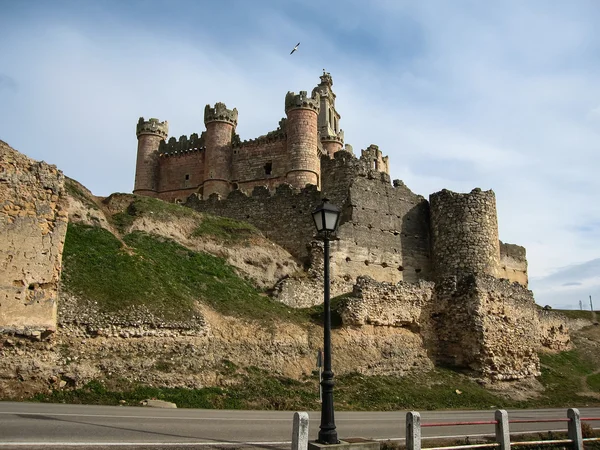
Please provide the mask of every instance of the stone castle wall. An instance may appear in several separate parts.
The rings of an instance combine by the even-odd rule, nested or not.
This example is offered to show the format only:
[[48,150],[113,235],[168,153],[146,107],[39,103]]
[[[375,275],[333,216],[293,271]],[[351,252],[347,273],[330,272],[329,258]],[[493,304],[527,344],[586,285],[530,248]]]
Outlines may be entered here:
[[521,285],[487,275],[461,277],[450,277],[437,283],[422,281],[418,283],[381,283],[367,277],[359,277],[351,295],[339,309],[344,325],[357,326],[372,325],[386,327],[403,327],[421,335],[424,347],[432,358],[441,364],[471,370],[479,376],[494,380],[513,380],[540,375],[537,351],[545,349],[558,351],[570,348],[568,330],[564,321],[539,309],[535,304],[532,293]]
[[54,166],[32,160],[12,149],[5,143],[0,141],[0,327],[0,331],[37,336],[56,329],[58,284],[60,277],[62,253],[66,233],[68,216],[64,191],[64,175]]
[[[314,185],[298,191],[282,184],[272,193],[265,187],[256,188],[250,196],[238,191],[232,193],[225,199],[214,199],[203,200],[196,196],[190,197],[185,204],[199,211],[248,221],[263,231],[265,235],[305,262],[310,258],[311,242],[316,234],[311,214],[325,196],[343,209],[336,240],[331,243],[331,269],[332,279],[340,284],[340,289],[349,291],[357,276],[367,275],[381,281],[415,281],[428,278],[431,274],[429,251],[429,214],[427,201],[422,197],[414,194],[399,181],[392,185],[387,174],[370,169],[367,161],[357,158],[347,151],[338,151],[332,160],[327,155],[321,158],[322,169],[325,174],[321,193]],[[320,295],[314,297],[317,302],[322,301]],[[319,289],[318,282],[314,289]]]
[[452,192],[445,189],[430,196],[432,254],[435,275],[440,278],[457,275],[462,276],[475,273],[496,276],[498,272],[500,259],[500,252],[495,195],[492,190],[486,191],[476,188],[469,193],[461,194]]
[[232,179],[233,183],[237,184],[237,188],[248,193],[252,191],[254,187],[259,186],[266,185],[273,190],[276,186],[285,182],[287,173],[289,169],[289,160],[287,150],[287,141],[284,134],[281,134],[273,137],[266,137],[244,142],[233,149],[232,170]]
[[528,286],[528,279],[526,253],[525,248],[517,245],[504,243],[500,240],[500,259],[498,272],[497,274],[498,278],[504,278],[510,281],[515,281],[526,287]]

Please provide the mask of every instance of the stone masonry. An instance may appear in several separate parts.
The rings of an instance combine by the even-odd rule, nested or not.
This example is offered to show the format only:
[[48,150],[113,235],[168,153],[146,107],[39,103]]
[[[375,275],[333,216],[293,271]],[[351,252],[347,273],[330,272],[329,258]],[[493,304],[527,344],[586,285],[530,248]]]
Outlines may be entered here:
[[64,175],[55,167],[42,162],[36,162],[15,151],[0,140],[0,331],[36,337],[56,329],[58,283],[60,279],[61,261],[68,220],[64,191]]
[[436,284],[430,282],[410,283],[380,283],[367,277],[359,277],[352,294],[344,303],[339,311],[344,325],[355,326],[372,325],[386,327],[403,327],[421,336],[424,346],[438,363],[468,369],[481,377],[493,380],[513,380],[537,376],[541,373],[537,351],[544,349],[558,351],[570,348],[570,342],[565,324],[536,306],[531,292],[519,284],[497,279],[488,275],[472,275],[462,278],[450,277]]

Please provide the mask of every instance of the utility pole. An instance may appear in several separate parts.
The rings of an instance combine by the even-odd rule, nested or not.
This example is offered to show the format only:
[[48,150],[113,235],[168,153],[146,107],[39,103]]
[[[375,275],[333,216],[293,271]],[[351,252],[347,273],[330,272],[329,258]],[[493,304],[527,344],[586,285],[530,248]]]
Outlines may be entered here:
[[590,302],[590,308],[593,313],[594,311],[592,301],[592,297],[591,295],[589,296]]
[[580,310],[583,310],[582,302],[580,299],[579,302]]

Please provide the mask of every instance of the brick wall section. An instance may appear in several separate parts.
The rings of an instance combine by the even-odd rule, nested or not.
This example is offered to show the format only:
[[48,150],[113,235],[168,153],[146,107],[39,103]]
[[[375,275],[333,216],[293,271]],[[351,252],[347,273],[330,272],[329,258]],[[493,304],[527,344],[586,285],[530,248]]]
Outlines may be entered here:
[[526,287],[528,286],[528,279],[526,254],[526,250],[524,247],[512,244],[504,243],[500,240],[500,259],[498,272],[497,274],[498,278],[504,278],[510,281],[515,281]]
[[206,124],[204,177],[203,194],[204,198],[208,198],[211,194],[215,193],[224,198],[231,190],[231,186],[229,180],[231,180],[232,151],[231,146],[231,141],[233,130],[233,124],[221,121],[211,121]]
[[302,108],[295,108],[287,111],[287,149],[289,160],[289,167],[287,175],[287,182],[296,188],[300,189],[308,184],[312,184],[320,187],[320,168],[318,152],[317,119],[317,113],[314,109]]
[[176,200],[184,201],[191,194],[198,191],[204,180],[204,150],[186,153],[181,155],[162,155],[159,159],[159,180],[158,197],[163,200],[172,202]]
[[[285,135],[276,139],[270,140],[259,140],[243,143],[239,146],[234,147],[232,159],[232,181],[238,184],[239,189],[249,193],[256,185],[265,185],[275,188],[277,184],[285,183],[290,160],[287,150]],[[270,164],[270,174],[267,174],[267,165]]]
[[64,175],[54,166],[32,160],[12,149],[4,141],[0,142],[0,332],[17,333],[39,337],[44,331],[56,330],[57,296],[61,270],[62,253],[67,227],[68,216],[64,190]]
[[341,142],[333,141],[321,141],[324,151],[329,157],[333,157],[336,152],[342,149],[343,145]]
[[445,190],[430,195],[430,202],[432,253],[435,275],[440,278],[455,275],[468,275],[474,273],[497,275],[500,257],[495,196],[492,190],[486,191],[477,188],[466,194],[460,194]]

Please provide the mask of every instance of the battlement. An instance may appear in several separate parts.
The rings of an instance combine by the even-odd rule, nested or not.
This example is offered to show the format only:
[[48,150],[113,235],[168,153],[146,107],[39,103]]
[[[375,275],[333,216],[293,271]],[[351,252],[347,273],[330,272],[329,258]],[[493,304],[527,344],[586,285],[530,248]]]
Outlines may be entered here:
[[168,121],[161,122],[155,118],[151,118],[146,122],[143,117],[140,117],[136,127],[136,134],[139,138],[140,135],[147,134],[157,135],[166,138],[168,135]]
[[340,131],[336,134],[329,134],[321,135],[320,139],[322,143],[323,142],[337,142],[343,145],[344,141],[344,131],[340,129]]
[[279,121],[279,125],[277,129],[269,132],[265,135],[260,136],[256,138],[242,141],[237,141],[232,143],[232,146],[236,148],[241,147],[248,145],[255,145],[264,144],[280,140],[285,140],[287,137],[286,131],[287,119],[283,118]]
[[205,149],[204,141],[205,137],[204,131],[199,137],[197,133],[191,134],[189,138],[185,135],[180,136],[179,140],[172,136],[168,141],[161,141],[158,150],[159,156],[164,157],[175,156],[185,154],[196,151],[200,151]]
[[208,103],[205,107],[204,118],[205,124],[212,122],[224,122],[232,124],[234,127],[237,126],[238,112],[236,108],[229,110],[224,103],[218,102],[213,109]]
[[309,109],[313,110],[318,113],[320,109],[320,96],[318,92],[313,91],[311,97],[308,97],[307,91],[300,91],[299,95],[290,91],[286,94],[285,101],[285,110],[286,114],[289,110],[296,109]]

